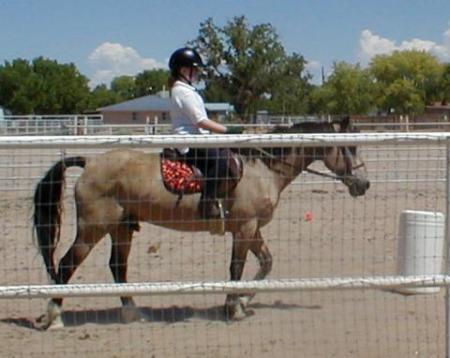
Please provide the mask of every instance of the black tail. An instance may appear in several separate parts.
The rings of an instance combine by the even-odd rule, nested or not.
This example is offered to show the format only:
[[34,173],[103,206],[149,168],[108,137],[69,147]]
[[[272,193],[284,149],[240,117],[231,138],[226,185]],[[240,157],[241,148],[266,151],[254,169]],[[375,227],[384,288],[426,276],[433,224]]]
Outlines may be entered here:
[[59,240],[61,219],[61,202],[65,177],[64,173],[66,168],[76,166],[84,168],[87,160],[83,157],[70,157],[57,162],[46,174],[37,185],[34,197],[34,225],[40,252],[43,257],[47,272],[53,281],[57,282],[57,274],[53,258],[56,247]]

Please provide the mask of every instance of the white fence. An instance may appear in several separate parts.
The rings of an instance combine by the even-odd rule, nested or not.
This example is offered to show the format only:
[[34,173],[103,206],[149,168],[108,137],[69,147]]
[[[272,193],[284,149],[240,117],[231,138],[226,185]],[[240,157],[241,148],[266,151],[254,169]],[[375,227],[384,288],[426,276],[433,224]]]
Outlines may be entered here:
[[[102,115],[53,115],[39,116],[35,115],[19,116],[5,116],[0,119],[0,135],[25,135],[120,135],[147,135],[170,134],[172,130],[170,123],[161,123],[155,124],[150,120],[145,124],[136,124],[132,123],[122,124],[108,124],[104,123]],[[405,132],[430,130],[428,131],[437,131],[448,130],[450,125],[449,121],[440,120],[437,117],[435,121],[418,121],[411,122],[405,119],[401,119],[396,122],[386,122],[373,120],[372,122],[355,122],[355,126],[364,131],[401,131]],[[287,126],[297,123],[313,121],[318,117],[308,116],[268,116],[267,121],[259,123],[238,124],[244,127],[247,133],[259,133],[266,132],[276,126]],[[239,125],[234,123],[227,123],[228,126]]]
[[[29,355],[104,356],[240,356],[355,357],[444,357],[448,348],[448,298],[442,292],[448,290],[450,279],[446,269],[442,274],[426,276],[399,276],[397,272],[397,216],[404,208],[448,212],[448,150],[450,135],[446,133],[366,133],[358,134],[209,136],[188,139],[183,136],[21,136],[0,138],[0,180],[3,244],[0,253],[2,261],[0,288],[1,306],[0,341],[5,341],[5,354],[15,356],[23,348]],[[184,234],[145,226],[134,244],[136,248],[130,260],[130,284],[111,284],[107,266],[108,247],[102,246],[83,264],[77,277],[67,286],[48,286],[42,262],[31,245],[30,224],[25,208],[30,206],[34,187],[38,179],[61,156],[93,154],[115,148],[132,147],[147,151],[165,147],[200,146],[267,147],[319,146],[332,145],[358,145],[364,158],[372,185],[365,197],[351,199],[341,183],[304,174],[283,193],[276,216],[263,233],[274,255],[274,271],[268,280],[256,281],[227,282],[229,240],[204,234]],[[35,332],[30,322],[45,309],[45,303],[41,297],[70,296],[65,307],[69,333],[78,337],[76,344],[63,333]],[[234,324],[226,324],[219,318],[223,297],[215,293],[259,291],[253,302],[254,315]],[[140,296],[142,306],[151,316],[150,322],[118,325],[115,308],[120,302],[114,297],[123,294]],[[66,248],[74,234],[73,183],[79,175],[77,171],[70,174],[66,193],[63,238]],[[404,297],[389,291],[404,286],[415,287],[445,287],[439,293]],[[312,220],[303,218],[306,212],[314,214]],[[23,346],[24,338],[31,342]]]
[[44,115],[28,115],[26,116],[3,116],[0,121],[0,135],[80,135],[96,134],[96,129],[103,125],[103,117],[100,115]]

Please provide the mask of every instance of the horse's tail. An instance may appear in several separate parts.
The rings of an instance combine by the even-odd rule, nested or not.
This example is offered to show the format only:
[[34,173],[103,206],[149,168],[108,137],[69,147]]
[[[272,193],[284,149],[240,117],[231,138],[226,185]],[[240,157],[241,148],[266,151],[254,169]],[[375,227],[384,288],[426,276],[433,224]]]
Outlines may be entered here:
[[37,185],[34,196],[34,225],[40,252],[43,258],[48,273],[50,277],[54,282],[58,282],[57,278],[57,274],[54,262],[54,254],[60,235],[61,213],[61,206],[63,187],[65,180],[65,172],[66,168],[76,166],[84,168],[86,163],[86,158],[77,156],[63,159],[56,163],[46,174]]

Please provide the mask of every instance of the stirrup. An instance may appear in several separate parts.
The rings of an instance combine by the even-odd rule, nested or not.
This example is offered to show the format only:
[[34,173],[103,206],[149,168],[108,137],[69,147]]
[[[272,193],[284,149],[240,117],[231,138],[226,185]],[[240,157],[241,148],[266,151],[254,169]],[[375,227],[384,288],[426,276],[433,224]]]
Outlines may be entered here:
[[225,233],[225,210],[221,199],[216,199],[216,204],[219,211],[219,217],[217,218],[213,218],[208,220],[208,223],[210,234],[221,235],[223,236]]

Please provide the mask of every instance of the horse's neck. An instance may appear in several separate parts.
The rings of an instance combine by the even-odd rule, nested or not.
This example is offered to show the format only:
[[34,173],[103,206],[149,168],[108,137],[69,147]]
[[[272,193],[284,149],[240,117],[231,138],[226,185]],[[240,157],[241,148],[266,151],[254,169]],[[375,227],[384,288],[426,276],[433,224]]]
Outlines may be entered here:
[[296,154],[291,154],[284,157],[271,158],[270,164],[266,164],[268,170],[275,174],[275,184],[280,192],[284,190],[310,163],[306,161],[304,155],[299,158]]

